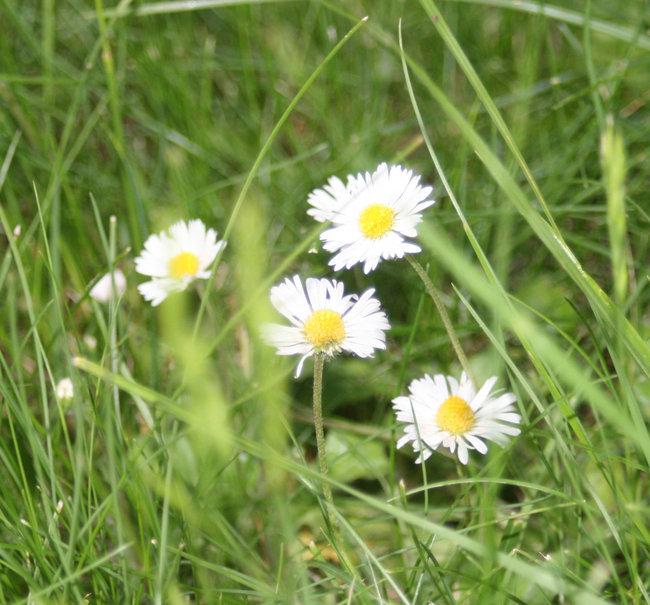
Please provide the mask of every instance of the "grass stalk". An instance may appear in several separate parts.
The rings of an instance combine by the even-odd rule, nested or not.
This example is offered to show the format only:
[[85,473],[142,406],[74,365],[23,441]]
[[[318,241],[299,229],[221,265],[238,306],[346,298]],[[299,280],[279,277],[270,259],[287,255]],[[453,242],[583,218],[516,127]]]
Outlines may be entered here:
[[423,283],[425,288],[435,305],[455,353],[464,371],[476,388],[477,383],[467,358],[463,350],[455,330],[442,300],[440,296],[425,270],[418,261],[414,259],[412,255],[406,255],[407,260]]

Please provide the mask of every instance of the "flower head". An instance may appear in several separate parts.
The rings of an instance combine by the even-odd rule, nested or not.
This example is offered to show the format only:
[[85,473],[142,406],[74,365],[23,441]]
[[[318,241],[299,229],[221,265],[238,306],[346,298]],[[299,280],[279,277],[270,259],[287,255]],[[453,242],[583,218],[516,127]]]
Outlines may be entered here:
[[513,404],[516,399],[514,394],[508,392],[494,397],[491,391],[497,379],[493,377],[487,380],[478,392],[463,371],[459,384],[456,379],[438,374],[432,378],[428,375],[413,381],[409,387],[410,395],[397,397],[392,402],[397,414],[397,420],[407,423],[404,434],[397,442],[398,449],[410,441],[414,450],[420,453],[417,464],[425,460],[441,445],[453,454],[457,446],[459,461],[465,465],[468,461],[468,450],[474,449],[484,455],[488,450],[484,440],[493,441],[504,447],[509,437],[519,435],[520,429],[513,425],[519,424],[521,417],[516,413]]
[[432,191],[432,187],[419,185],[420,177],[399,165],[389,166],[384,162],[372,173],[349,175],[346,186],[338,178],[332,177],[324,188],[315,190],[308,196],[308,203],[313,207],[307,212],[319,221],[331,221],[333,226],[321,234],[324,250],[336,253],[328,263],[336,269],[349,268],[358,263],[363,263],[363,269],[366,274],[375,269],[382,259],[402,258],[405,254],[421,252],[421,248],[408,239],[417,236],[416,226],[422,219],[420,212],[436,202],[432,199],[428,199]]
[[196,219],[188,222],[180,221],[171,226],[167,232],[163,232],[159,235],[151,235],[144,244],[144,250],[135,260],[137,272],[154,278],[140,285],[138,289],[145,299],[152,302],[152,306],[158,306],[170,293],[182,291],[195,279],[207,279],[210,275],[209,267],[225,243],[217,240],[217,233],[212,229],[207,229],[201,220]]
[[99,302],[104,303],[108,302],[111,298],[120,296],[126,291],[126,279],[122,271],[117,269],[112,273],[107,273],[99,280],[96,283],[90,291],[90,296]]
[[72,399],[74,395],[74,389],[73,384],[70,378],[67,377],[62,379],[57,383],[56,388],[56,396],[58,400],[64,402],[68,401]]
[[385,330],[390,328],[386,315],[380,308],[380,302],[373,297],[374,289],[368,289],[361,296],[344,294],[344,284],[335,280],[307,278],[304,289],[299,275],[295,275],[292,279],[287,278],[279,285],[272,288],[270,296],[273,305],[292,325],[265,324],[262,334],[268,343],[276,347],[279,355],[302,355],[294,376],[299,377],[305,359],[317,353],[323,353],[331,357],[340,351],[349,352],[363,358],[373,356],[375,349],[385,349]]

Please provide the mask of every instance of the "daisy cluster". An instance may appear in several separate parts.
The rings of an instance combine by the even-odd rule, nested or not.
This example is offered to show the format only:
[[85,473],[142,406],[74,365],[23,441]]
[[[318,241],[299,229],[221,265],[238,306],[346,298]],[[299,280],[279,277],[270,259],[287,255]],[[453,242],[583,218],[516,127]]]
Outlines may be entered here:
[[[323,188],[314,190],[308,198],[310,209],[306,212],[320,222],[328,222],[333,225],[322,232],[320,237],[326,251],[335,253],[329,262],[335,271],[362,263],[365,274],[374,270],[383,259],[403,258],[405,254],[420,252],[420,248],[409,239],[417,236],[416,225],[422,220],[421,211],[434,203],[430,196],[433,188],[420,186],[420,177],[398,165],[392,166],[382,163],[374,172],[348,176],[347,185],[333,175]],[[298,275],[271,289],[271,301],[277,310],[289,320],[291,327],[274,324],[267,325],[264,335],[268,343],[276,347],[279,355],[301,354],[295,377],[300,374],[305,359],[317,353],[332,356],[342,350],[361,357],[371,357],[376,349],[386,349],[384,330],[391,328],[385,313],[380,310],[380,303],[374,296],[374,288],[359,295],[344,295],[343,283],[334,280],[309,278],[304,287]]]
[[[334,254],[328,263],[336,271],[362,263],[364,274],[374,271],[382,260],[401,259],[407,254],[419,253],[422,249],[413,240],[417,235],[416,227],[422,220],[422,211],[434,204],[431,187],[421,185],[419,176],[401,166],[381,163],[373,173],[349,175],[346,184],[333,175],[323,187],[309,193],[307,213],[317,221],[331,224],[320,235],[324,250]],[[492,394],[497,377],[490,378],[478,391],[464,372],[459,383],[454,377],[439,375],[414,380],[409,387],[410,395],[394,398],[393,403],[398,421],[406,423],[403,436],[397,442],[398,449],[409,443],[419,455],[415,462],[421,463],[440,447],[456,452],[461,463],[468,464],[468,450],[487,453],[486,439],[505,446],[508,436],[518,435],[520,418],[514,407],[515,397],[512,393]],[[375,349],[386,349],[384,331],[390,327],[372,288],[359,296],[344,296],[342,284],[334,280],[309,278],[304,287],[298,275],[271,289],[271,302],[292,326],[267,325],[264,334],[267,341],[276,347],[279,355],[301,355],[295,375],[300,374],[305,359],[319,352],[329,357],[343,350],[364,358],[372,356]]]
[[[433,205],[432,187],[421,185],[419,176],[401,166],[382,163],[372,172],[348,176],[345,183],[335,176],[309,194],[307,213],[317,221],[329,224],[320,235],[324,251],[332,253],[329,264],[335,272],[361,264],[365,274],[374,271],[383,260],[401,259],[407,254],[417,254],[422,250],[414,240],[424,210]],[[359,294],[346,294],[343,283],[334,279],[309,277],[303,281],[299,275],[286,278],[270,290],[271,303],[290,325],[268,324],[263,327],[263,338],[283,356],[299,355],[295,378],[299,377],[306,359],[318,354],[329,358],[344,351],[363,358],[373,357],[375,350],[386,349],[386,332],[391,326],[372,287]],[[409,395],[395,398],[392,402],[399,421],[405,423],[403,436],[397,442],[398,449],[410,443],[420,464],[441,446],[456,454],[461,463],[467,464],[469,450],[487,453],[486,440],[504,446],[509,436],[519,435],[520,416],[514,411],[515,396],[510,393],[492,393],[497,378],[490,378],[479,390],[463,372],[459,382],[452,376],[434,375],[413,380],[409,387]],[[148,238],[140,255],[135,259],[136,271],[152,278],[138,287],[141,295],[155,307],[173,293],[184,290],[195,280],[211,276],[211,265],[226,243],[217,239],[217,233],[198,220],[178,221],[166,231]],[[100,302],[125,291],[124,275],[114,272],[98,281],[90,294]]]

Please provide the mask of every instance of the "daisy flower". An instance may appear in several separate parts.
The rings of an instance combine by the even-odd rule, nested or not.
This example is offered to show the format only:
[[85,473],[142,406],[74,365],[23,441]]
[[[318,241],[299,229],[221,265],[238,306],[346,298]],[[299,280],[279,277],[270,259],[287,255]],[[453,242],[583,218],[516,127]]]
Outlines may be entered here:
[[335,280],[307,278],[304,289],[299,275],[295,275],[292,279],[287,278],[279,285],[271,289],[270,298],[273,305],[293,325],[266,324],[263,328],[263,337],[271,345],[276,347],[278,355],[301,355],[295,374],[296,379],[300,374],[305,359],[319,352],[331,357],[342,350],[363,358],[372,357],[375,349],[385,349],[385,330],[390,328],[386,315],[380,308],[380,302],[373,297],[374,289],[368,289],[361,296],[344,294],[344,284]]
[[147,301],[151,301],[152,306],[157,306],[171,293],[184,290],[194,279],[207,279],[210,275],[209,267],[225,243],[217,240],[217,233],[212,229],[207,229],[202,221],[198,220],[180,221],[171,226],[167,232],[163,232],[159,235],[151,235],[145,243],[143,252],[135,259],[136,271],[154,278],[138,286],[140,292]]
[[333,226],[320,235],[325,250],[336,253],[328,263],[335,269],[349,268],[358,263],[363,263],[363,270],[366,274],[375,269],[382,259],[403,258],[405,254],[418,253],[422,249],[407,238],[417,237],[416,225],[422,220],[421,211],[434,204],[435,200],[429,198],[433,188],[419,185],[420,177],[399,165],[389,166],[382,162],[374,172],[349,176],[346,186],[337,178],[332,176],[324,188],[313,191],[307,199],[312,208],[307,212],[319,221],[331,221]]
[[415,452],[421,452],[415,463],[420,463],[425,460],[441,445],[453,454],[457,447],[459,461],[465,465],[468,461],[468,450],[474,449],[484,455],[487,451],[486,439],[503,446],[508,442],[508,436],[517,436],[521,430],[513,425],[519,424],[521,417],[516,413],[513,404],[516,399],[514,394],[506,393],[495,396],[491,391],[498,378],[492,377],[477,391],[463,371],[459,384],[456,379],[438,374],[432,378],[428,375],[413,381],[409,387],[410,395],[397,397],[392,402],[397,414],[397,420],[408,423],[402,436],[396,444],[399,449],[410,441]]
[[73,384],[70,378],[67,377],[62,379],[57,383],[56,388],[56,396],[58,400],[63,401],[68,401],[72,399],[74,395],[74,389]]
[[109,302],[111,298],[117,298],[126,292],[126,278],[121,270],[117,269],[112,273],[107,273],[96,283],[90,291],[89,295],[98,302],[105,303]]

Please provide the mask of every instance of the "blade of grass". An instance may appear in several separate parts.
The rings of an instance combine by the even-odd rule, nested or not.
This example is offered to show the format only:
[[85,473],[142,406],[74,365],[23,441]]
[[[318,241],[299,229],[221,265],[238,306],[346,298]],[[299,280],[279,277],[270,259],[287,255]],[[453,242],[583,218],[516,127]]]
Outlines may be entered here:
[[424,244],[472,294],[489,306],[493,313],[520,338],[534,344],[536,354],[560,376],[586,397],[609,421],[637,444],[642,450],[647,462],[650,463],[650,437],[646,426],[636,424],[614,404],[598,387],[593,384],[579,364],[565,354],[564,350],[556,345],[533,321],[518,312],[505,302],[496,289],[488,283],[477,268],[470,263],[442,229],[424,223],[421,229],[421,237]]
[[555,233],[559,236],[559,232],[542,194],[526,162],[501,114],[462,48],[446,22],[442,14],[433,0],[420,0],[421,4],[428,14],[442,39],[456,60],[480,99],[494,123],[523,172]]
[[586,0],[584,17],[583,32],[583,43],[586,68],[590,83],[592,100],[599,126],[601,131],[604,129],[604,114],[603,105],[599,89],[599,78],[597,77],[592,55],[591,29],[590,25],[591,17],[591,0]]
[[[476,4],[504,8],[536,15],[541,15],[560,22],[581,26],[585,26],[585,16],[581,13],[544,2],[535,2],[527,0],[454,0],[455,2]],[[639,18],[639,27],[635,29],[628,28],[597,19],[588,19],[588,25],[592,30],[635,45],[646,50],[650,50],[650,38],[643,33],[642,20]]]
[[[128,7],[132,2],[130,1],[115,9],[110,9],[105,11],[105,16],[118,18],[134,16],[139,16],[137,17],[165,14],[187,12],[247,4],[260,4],[286,2],[296,2],[300,0],[183,0],[164,2],[155,2],[137,6],[132,9]],[[92,16],[87,14],[85,18],[92,18]]]
[[[440,524],[391,504],[327,477],[323,478],[319,473],[277,453],[273,450],[239,436],[234,438],[243,450],[254,456],[272,461],[295,474],[311,480],[327,480],[333,488],[345,492],[379,512],[386,514],[412,526],[421,528],[443,540],[447,540],[459,548],[480,557],[488,556],[488,551],[483,544],[445,525]],[[553,594],[563,594],[570,597],[573,603],[581,605],[608,605],[605,601],[598,596],[538,566],[523,562],[510,555],[496,553],[496,559],[498,564]]]
[[[300,100],[328,63],[337,55],[340,50],[367,21],[367,17],[364,17],[339,41],[307,79],[303,85],[293,98],[267,138],[253,164],[230,214],[229,219],[224,231],[223,239],[227,241],[248,191],[267,153],[276,137]],[[220,251],[213,265],[211,277],[207,284],[195,322],[193,334],[194,340],[197,336],[210,292],[213,278],[220,260],[221,255]]]
[[[513,205],[530,225],[534,232],[588,299],[597,317],[611,331],[616,331],[620,325],[622,339],[625,346],[636,360],[641,370],[650,378],[650,348],[614,303],[583,268],[570,248],[558,234],[556,228],[543,219],[534,208],[519,185],[496,155],[463,116],[455,105],[433,81],[419,64],[405,55],[407,61],[413,73],[452,121],[456,124],[464,138],[468,141],[503,192]],[[426,3],[430,0],[421,0]]]

